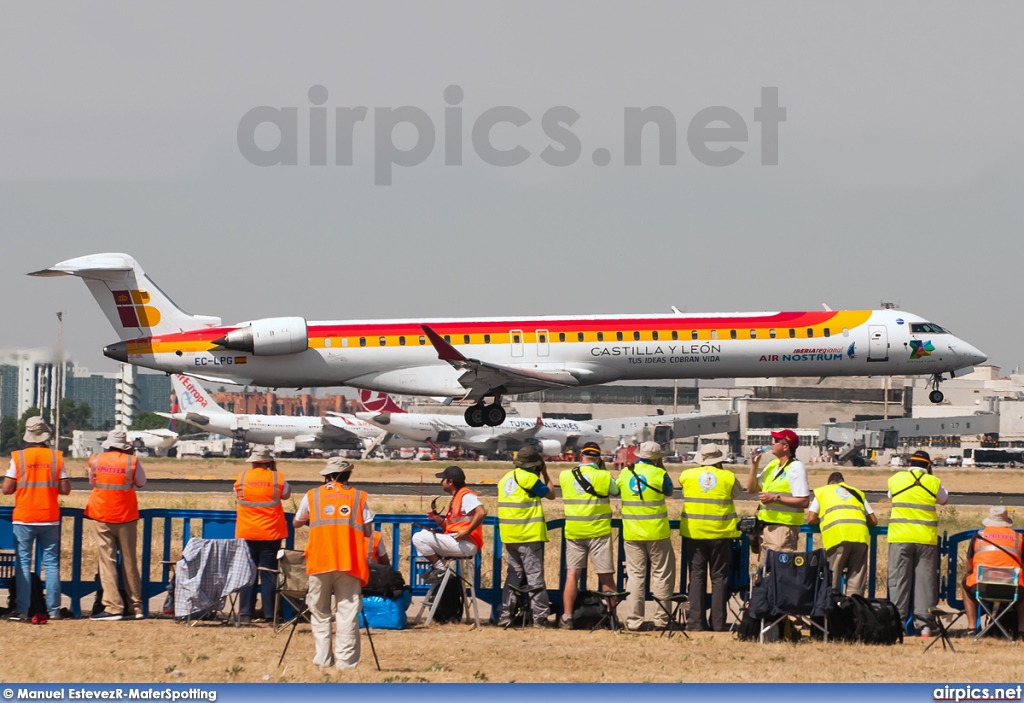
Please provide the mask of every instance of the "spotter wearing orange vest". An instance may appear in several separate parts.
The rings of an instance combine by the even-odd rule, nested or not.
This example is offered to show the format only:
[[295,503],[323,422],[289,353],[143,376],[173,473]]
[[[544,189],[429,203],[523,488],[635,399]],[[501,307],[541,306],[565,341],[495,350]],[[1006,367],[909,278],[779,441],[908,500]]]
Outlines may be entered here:
[[238,501],[236,521],[236,539],[263,541],[281,540],[287,537],[288,532],[281,500],[285,482],[284,478],[275,470],[259,467],[255,467],[243,471],[234,485]]
[[1024,567],[1022,567],[1022,558],[1024,558],[1024,537],[1009,527],[987,527],[975,536],[973,542],[974,548],[969,572],[966,579],[966,586],[973,588],[977,582],[977,566],[1021,569],[1019,580],[1020,585],[1024,585]]
[[29,447],[11,454],[17,473],[17,484],[14,510],[12,520],[19,523],[51,523],[60,521],[60,510],[58,502],[60,472],[63,467],[62,452],[44,447]]
[[93,487],[85,512],[86,517],[103,523],[120,524],[135,521],[139,519],[138,506],[134,483],[139,458],[126,452],[107,451],[91,456],[88,463],[90,483]]
[[344,572],[358,579],[365,586],[369,578],[368,552],[369,540],[364,532],[363,514],[366,507],[367,493],[338,483],[331,482],[307,492],[307,501],[310,511],[309,536],[305,552],[307,563],[307,573],[312,575],[334,571]]
[[[467,487],[463,486],[454,495],[445,516],[445,534],[456,534],[466,527],[472,520],[472,515],[463,515],[462,506],[463,496],[473,493]],[[479,553],[483,546],[482,525],[478,525],[469,535],[470,539],[476,546]]]

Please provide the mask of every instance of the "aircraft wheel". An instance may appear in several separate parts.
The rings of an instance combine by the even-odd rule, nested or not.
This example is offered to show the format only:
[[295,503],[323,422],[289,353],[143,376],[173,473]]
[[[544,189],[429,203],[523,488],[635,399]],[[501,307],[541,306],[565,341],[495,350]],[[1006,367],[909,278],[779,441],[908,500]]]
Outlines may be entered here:
[[506,411],[498,404],[493,404],[486,407],[485,414],[485,424],[492,427],[500,426],[506,418]]
[[485,422],[485,409],[483,405],[475,404],[466,409],[464,416],[465,420],[468,425],[475,428],[484,426]]
[[936,404],[941,403],[944,399],[944,395],[941,391],[936,389],[930,392],[929,397],[930,402]]

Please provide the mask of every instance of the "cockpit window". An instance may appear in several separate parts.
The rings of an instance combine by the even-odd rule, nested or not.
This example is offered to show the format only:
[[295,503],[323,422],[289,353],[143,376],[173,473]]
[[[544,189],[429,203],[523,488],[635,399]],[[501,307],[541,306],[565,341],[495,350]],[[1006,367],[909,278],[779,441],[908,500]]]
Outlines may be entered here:
[[930,323],[911,323],[911,333],[916,334],[949,334],[949,332],[936,324]]

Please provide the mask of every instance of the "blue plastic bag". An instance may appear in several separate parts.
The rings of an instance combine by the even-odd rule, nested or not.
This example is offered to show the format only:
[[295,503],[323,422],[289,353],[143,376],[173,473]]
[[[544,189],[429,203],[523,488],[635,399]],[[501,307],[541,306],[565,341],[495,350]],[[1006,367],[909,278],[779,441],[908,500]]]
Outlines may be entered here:
[[387,599],[380,596],[367,595],[362,597],[363,607],[363,612],[369,625],[373,629],[381,629],[400,630],[405,628],[407,620],[406,612],[412,600],[411,590],[404,590],[401,598],[395,599]]

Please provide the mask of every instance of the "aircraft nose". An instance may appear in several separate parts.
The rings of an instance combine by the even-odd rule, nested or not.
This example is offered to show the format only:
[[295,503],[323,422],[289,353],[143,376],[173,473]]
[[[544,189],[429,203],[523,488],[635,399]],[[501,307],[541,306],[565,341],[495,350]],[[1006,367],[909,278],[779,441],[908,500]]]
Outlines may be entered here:
[[988,356],[972,345],[962,340],[957,340],[955,347],[960,361],[963,365],[963,367],[979,365],[987,361]]
[[126,342],[120,340],[119,342],[105,346],[102,353],[107,357],[126,364],[128,361],[127,347]]

